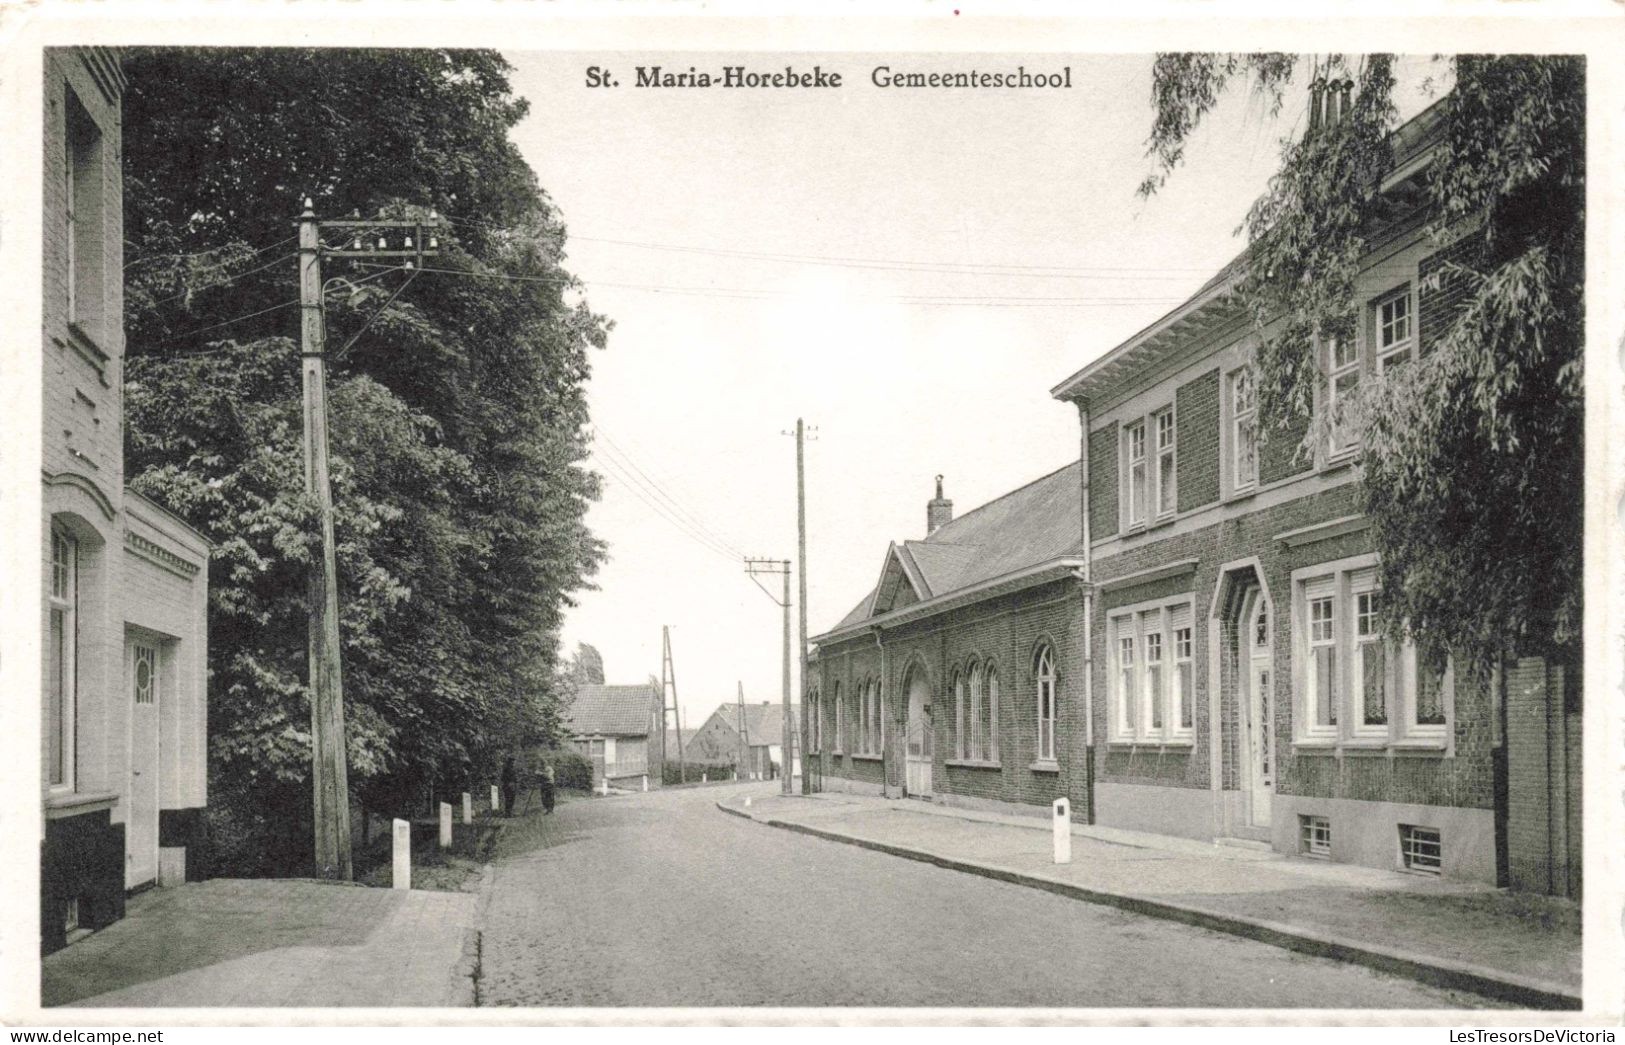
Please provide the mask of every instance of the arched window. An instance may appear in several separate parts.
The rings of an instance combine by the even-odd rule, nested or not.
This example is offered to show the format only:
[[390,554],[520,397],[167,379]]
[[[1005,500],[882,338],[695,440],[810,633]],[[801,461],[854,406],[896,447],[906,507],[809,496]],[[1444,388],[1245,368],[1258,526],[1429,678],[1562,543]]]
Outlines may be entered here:
[[1055,734],[1056,716],[1056,683],[1053,651],[1049,645],[1043,645],[1035,656],[1035,673],[1038,727],[1038,761],[1054,761],[1056,757]]
[[985,668],[985,694],[981,709],[981,723],[979,734],[981,743],[979,757],[985,761],[996,763],[999,759],[997,729],[998,718],[999,684],[997,671],[990,661]]
[[968,718],[966,733],[967,741],[965,758],[980,759],[983,745],[982,718],[985,700],[984,685],[985,681],[983,665],[974,662],[970,669]]
[[884,724],[882,685],[881,680],[872,680],[870,684],[871,690],[870,710],[872,717],[870,732],[870,744],[869,753],[876,755],[882,753],[884,738],[883,722]]
[[821,709],[819,695],[815,688],[808,695],[807,719],[809,735],[807,739],[807,750],[812,753],[821,752],[821,724],[820,719]]
[[953,728],[953,744],[952,749],[956,758],[969,758],[967,738],[968,733],[966,728],[967,720],[966,680],[964,675],[956,669],[953,678],[954,705]]
[[835,720],[834,725],[834,750],[836,754],[844,753],[847,745],[846,738],[846,732],[847,718],[839,681],[832,687],[832,701]]

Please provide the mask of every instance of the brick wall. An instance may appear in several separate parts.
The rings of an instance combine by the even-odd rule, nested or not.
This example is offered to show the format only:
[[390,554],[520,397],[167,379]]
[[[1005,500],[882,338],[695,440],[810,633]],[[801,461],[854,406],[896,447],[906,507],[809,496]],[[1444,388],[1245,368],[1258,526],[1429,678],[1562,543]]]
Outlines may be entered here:
[[1175,401],[1177,461],[1177,510],[1183,512],[1217,501],[1220,494],[1220,373],[1215,369],[1178,387]]
[[1570,684],[1563,667],[1538,658],[1524,658],[1506,670],[1507,818],[1507,866],[1510,884],[1515,888],[1578,898],[1581,893],[1581,802],[1580,715],[1567,698]]
[[1092,538],[1098,539],[1119,533],[1118,423],[1114,421],[1104,427],[1091,433],[1088,440],[1090,479],[1089,519]]
[[[1071,798],[1078,819],[1085,815],[1087,795],[1082,697],[1081,603],[1075,581],[1057,581],[900,627],[886,634],[884,675],[871,637],[820,647],[821,691],[828,693],[840,681],[843,695],[853,694],[871,672],[883,679],[886,697],[888,783],[901,785],[907,710],[906,683],[909,671],[923,671],[931,689],[934,792],[999,802],[1046,805],[1063,794]],[[1000,758],[997,766],[948,765],[956,759],[953,671],[966,671],[973,659],[996,670],[1000,686],[996,729]],[[1037,769],[1038,723],[1034,654],[1041,641],[1054,649],[1057,678],[1057,750],[1054,770]],[[849,757],[827,759],[824,771],[830,775],[877,783],[882,779],[878,763]],[[848,703],[848,724],[856,722],[856,701]]]
[[1261,431],[1258,452],[1259,481],[1262,486],[1312,469],[1313,463],[1308,454],[1299,452],[1310,423],[1307,418],[1288,423],[1280,427]]

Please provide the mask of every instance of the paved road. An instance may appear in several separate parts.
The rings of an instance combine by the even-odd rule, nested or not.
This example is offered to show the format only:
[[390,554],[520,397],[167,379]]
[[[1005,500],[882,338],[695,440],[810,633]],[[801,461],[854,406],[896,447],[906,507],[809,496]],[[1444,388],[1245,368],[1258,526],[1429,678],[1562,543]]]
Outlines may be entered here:
[[777,785],[747,784],[564,802],[552,816],[524,818],[506,833],[484,919],[480,1004],[516,1006],[928,1006],[1446,1008],[1484,1007],[1485,1001],[1355,967],[751,823],[716,810],[715,800],[740,788],[773,794]]

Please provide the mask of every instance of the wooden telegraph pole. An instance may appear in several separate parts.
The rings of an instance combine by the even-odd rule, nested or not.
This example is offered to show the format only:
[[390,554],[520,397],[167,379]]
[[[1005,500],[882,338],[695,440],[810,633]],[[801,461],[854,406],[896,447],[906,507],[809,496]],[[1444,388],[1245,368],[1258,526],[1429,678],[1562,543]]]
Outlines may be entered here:
[[806,502],[805,491],[804,444],[807,433],[802,419],[798,417],[796,425],[797,511],[798,533],[798,564],[799,672],[801,695],[800,736],[803,748],[802,783],[802,794],[812,794],[812,774],[806,757],[807,745],[811,736],[810,725],[811,712],[808,699],[807,576]]
[[792,781],[795,751],[795,732],[793,728],[790,658],[790,587],[791,561],[750,558],[745,561],[746,571],[753,579],[760,574],[782,574],[783,598],[773,598],[772,593],[762,588],[783,611],[782,699],[783,706],[781,738],[783,765],[781,793],[792,794]]
[[[340,647],[334,515],[330,484],[322,257],[397,257],[421,260],[425,255],[422,223],[399,221],[317,221],[312,200],[306,197],[298,222],[304,434],[304,475],[306,491],[317,503],[321,543],[320,556],[313,557],[308,579],[308,682],[311,694],[315,870],[318,877],[349,880],[352,876],[345,722]],[[380,238],[377,248],[361,249],[360,230],[413,227],[418,237],[406,239],[405,250],[393,250]],[[340,226],[350,231],[354,249],[325,247],[321,240],[321,229]],[[401,267],[412,269],[412,259]]]
[[679,758],[680,776],[680,783],[686,783],[686,763],[682,730],[682,722],[675,678],[675,670],[669,636],[669,626],[662,626],[663,655],[662,660],[662,701],[664,707],[665,689],[669,685],[671,693],[671,705]]

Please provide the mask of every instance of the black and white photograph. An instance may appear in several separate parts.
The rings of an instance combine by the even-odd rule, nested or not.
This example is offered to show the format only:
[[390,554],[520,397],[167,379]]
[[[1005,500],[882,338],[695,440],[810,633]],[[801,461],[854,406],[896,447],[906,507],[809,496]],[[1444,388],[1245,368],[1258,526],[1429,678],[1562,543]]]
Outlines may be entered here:
[[1617,1026],[1621,1011],[1619,510],[1621,13],[1614,7],[1414,21],[1025,19],[922,3],[896,19],[572,17],[514,9],[241,6],[112,16],[52,4],[5,14],[7,348],[5,674],[6,1024],[40,1028],[301,1022],[503,1024],[1093,1023]]

